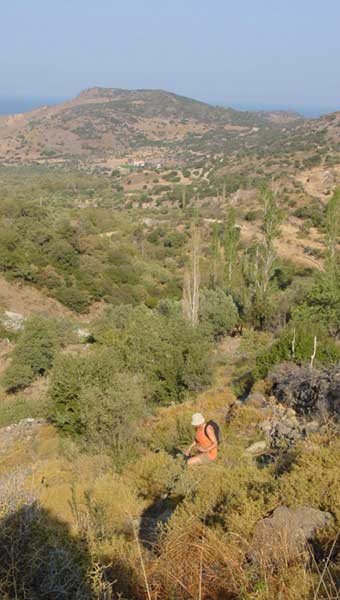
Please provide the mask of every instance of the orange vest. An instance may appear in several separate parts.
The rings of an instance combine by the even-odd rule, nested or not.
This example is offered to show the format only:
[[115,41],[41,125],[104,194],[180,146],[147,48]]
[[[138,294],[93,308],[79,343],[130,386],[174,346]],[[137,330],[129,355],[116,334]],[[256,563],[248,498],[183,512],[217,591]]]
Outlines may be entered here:
[[[200,429],[197,429],[196,432],[195,440],[198,445],[204,449],[207,448],[212,445],[212,441],[205,432],[206,425],[205,423],[204,428]],[[217,446],[207,453],[207,456],[212,460],[216,459],[217,455]]]

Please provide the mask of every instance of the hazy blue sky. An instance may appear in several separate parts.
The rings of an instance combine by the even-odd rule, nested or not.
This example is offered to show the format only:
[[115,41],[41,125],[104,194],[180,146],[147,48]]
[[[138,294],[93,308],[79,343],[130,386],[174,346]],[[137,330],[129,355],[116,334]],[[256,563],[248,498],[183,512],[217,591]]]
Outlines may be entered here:
[[135,88],[163,88],[210,101],[234,104],[245,104],[340,107],[340,34],[340,0],[124,0],[2,0],[0,15],[0,96],[69,97],[84,88],[94,85]]

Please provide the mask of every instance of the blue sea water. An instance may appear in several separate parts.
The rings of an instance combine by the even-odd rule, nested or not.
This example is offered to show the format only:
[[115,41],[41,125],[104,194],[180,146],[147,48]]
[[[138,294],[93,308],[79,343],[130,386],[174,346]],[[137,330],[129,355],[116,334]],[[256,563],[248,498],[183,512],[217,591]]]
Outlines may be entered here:
[[[268,104],[232,104],[231,107],[238,110],[247,111],[290,111],[298,113],[303,116],[307,118],[317,118],[328,113],[340,111],[340,102],[338,106],[318,106],[296,105],[280,105],[276,104],[272,105]],[[227,106],[224,102],[222,106]]]
[[0,97],[0,114],[3,115],[20,113],[29,111],[44,105],[52,105],[57,104],[64,101],[66,98],[44,97],[9,97]]

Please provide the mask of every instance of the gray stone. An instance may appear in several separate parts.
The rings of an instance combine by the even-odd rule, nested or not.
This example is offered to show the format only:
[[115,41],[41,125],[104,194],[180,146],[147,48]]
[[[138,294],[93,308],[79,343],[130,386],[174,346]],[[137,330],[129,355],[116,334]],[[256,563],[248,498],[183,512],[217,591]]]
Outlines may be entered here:
[[264,565],[274,565],[280,562],[286,563],[304,556],[306,549],[307,543],[313,539],[317,531],[329,525],[333,522],[332,514],[309,507],[289,508],[285,506],[281,506],[274,510],[272,514],[259,521],[255,527],[250,558],[255,561]]
[[78,337],[78,338],[83,339],[88,339],[90,335],[90,333],[87,329],[79,328],[78,328],[76,332]]
[[265,433],[269,435],[272,429],[272,422],[269,420],[264,420],[266,421],[262,421],[259,425],[259,428]]
[[268,402],[266,398],[263,394],[257,393],[251,393],[246,399],[244,403],[246,404],[244,405],[250,406],[256,408],[264,408],[268,406]]
[[10,311],[5,311],[1,317],[1,321],[4,327],[10,330],[11,331],[18,331],[22,328],[24,324],[25,318],[22,314]]
[[315,433],[319,431],[320,429],[320,424],[318,421],[314,420],[309,422],[305,425],[305,430],[307,434]]
[[262,440],[264,441],[259,441],[254,443],[244,451],[250,454],[255,454],[263,452],[266,448],[267,446],[266,441]]

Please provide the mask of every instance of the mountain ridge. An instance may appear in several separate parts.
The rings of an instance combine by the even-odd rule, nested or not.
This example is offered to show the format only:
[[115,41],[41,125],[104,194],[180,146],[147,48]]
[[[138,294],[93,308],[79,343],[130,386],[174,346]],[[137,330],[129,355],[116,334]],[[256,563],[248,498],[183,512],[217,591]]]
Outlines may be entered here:
[[[261,112],[240,111],[213,105],[163,90],[126,90],[118,88],[93,87],[81,91],[77,96],[60,104],[36,108],[29,112],[12,115],[0,116],[0,164],[8,164],[40,162],[65,162],[76,159],[82,162],[92,159],[102,159],[109,156],[119,158],[134,158],[136,154],[154,155],[166,162],[176,159],[185,162],[185,152],[188,159],[206,153],[207,146],[211,146],[211,152],[222,152],[235,142],[236,137],[240,142],[240,135],[254,134],[259,129],[269,128],[276,131],[282,126],[300,125],[306,121],[299,115],[282,111]],[[209,138],[209,144],[205,144],[205,137]]]

